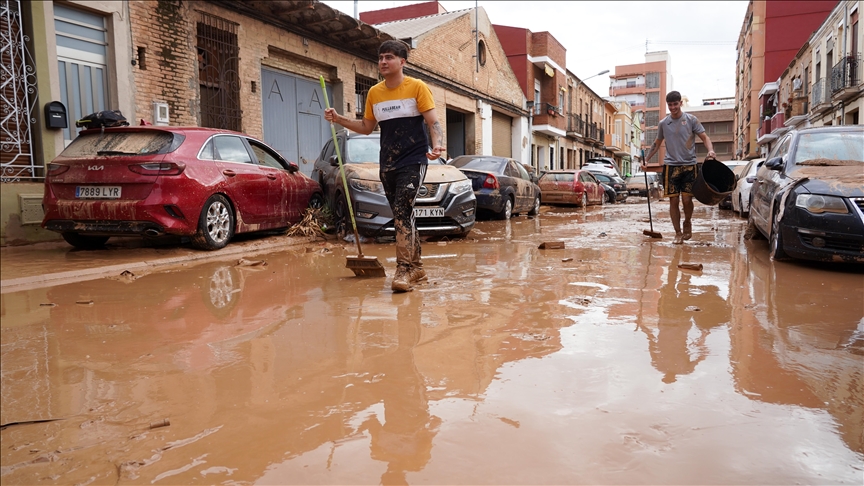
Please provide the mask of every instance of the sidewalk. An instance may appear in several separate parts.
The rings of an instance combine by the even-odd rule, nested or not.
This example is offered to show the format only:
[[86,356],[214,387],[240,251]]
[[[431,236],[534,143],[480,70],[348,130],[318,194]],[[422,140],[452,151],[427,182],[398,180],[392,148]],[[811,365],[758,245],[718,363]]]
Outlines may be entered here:
[[97,279],[128,271],[139,275],[178,266],[182,266],[207,261],[246,258],[257,254],[273,252],[304,245],[317,244],[313,238],[291,237],[282,235],[266,236],[255,235],[251,236],[240,235],[223,249],[215,251],[202,251],[190,248],[174,237],[149,241],[142,238],[112,238],[103,250],[85,251],[75,250],[65,242],[40,243],[31,245],[0,248],[0,294],[49,286]]

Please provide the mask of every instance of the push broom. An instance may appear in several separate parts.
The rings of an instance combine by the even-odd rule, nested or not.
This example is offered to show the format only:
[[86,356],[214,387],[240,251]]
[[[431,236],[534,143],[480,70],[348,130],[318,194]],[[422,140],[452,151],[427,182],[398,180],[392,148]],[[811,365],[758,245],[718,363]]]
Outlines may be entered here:
[[[344,168],[342,156],[335,129],[334,123],[330,121],[330,127],[344,190],[346,200],[358,253],[358,256],[347,256],[346,267],[354,272],[355,276],[362,277],[386,277],[385,269],[376,257],[363,255],[355,218]],[[329,100],[325,83],[323,76],[319,76],[321,86],[326,108],[330,108]]]
[[[650,230],[643,230],[643,234],[652,238],[662,239],[661,233],[653,231],[653,221],[651,209],[650,198],[651,198],[650,191],[650,187],[648,183],[647,172],[643,168],[644,179],[645,177],[646,193],[648,202],[649,222],[650,226]],[[644,148],[641,151],[642,160],[645,161]]]

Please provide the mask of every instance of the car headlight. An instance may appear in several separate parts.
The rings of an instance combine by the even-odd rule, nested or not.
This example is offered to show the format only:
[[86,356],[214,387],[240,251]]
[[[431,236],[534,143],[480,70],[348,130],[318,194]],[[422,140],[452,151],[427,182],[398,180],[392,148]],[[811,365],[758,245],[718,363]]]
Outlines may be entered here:
[[796,206],[815,214],[829,213],[846,214],[849,212],[847,207],[842,198],[838,197],[809,194],[799,194],[796,199]]
[[454,194],[459,194],[473,190],[472,189],[472,185],[470,180],[463,180],[465,181],[460,181],[452,183],[449,189],[449,193]]
[[349,181],[351,188],[360,191],[364,191],[384,195],[384,191],[382,182],[376,181],[362,180],[356,179],[352,179]]

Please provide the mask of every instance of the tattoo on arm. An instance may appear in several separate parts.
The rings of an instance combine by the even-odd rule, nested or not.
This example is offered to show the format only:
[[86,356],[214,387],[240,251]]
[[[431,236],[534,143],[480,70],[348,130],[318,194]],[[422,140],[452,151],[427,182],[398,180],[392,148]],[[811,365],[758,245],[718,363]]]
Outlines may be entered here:
[[436,120],[430,128],[430,134],[433,141],[433,147],[439,146],[443,146],[443,131],[439,122]]

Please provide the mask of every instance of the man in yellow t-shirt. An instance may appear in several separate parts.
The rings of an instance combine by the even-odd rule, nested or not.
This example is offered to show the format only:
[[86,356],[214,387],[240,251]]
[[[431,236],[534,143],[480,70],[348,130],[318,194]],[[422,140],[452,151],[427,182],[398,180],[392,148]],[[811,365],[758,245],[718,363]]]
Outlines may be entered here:
[[413,289],[412,284],[427,279],[420,257],[420,243],[414,220],[413,207],[426,173],[427,161],[437,159],[445,153],[442,128],[438,121],[431,92],[424,82],[404,75],[402,71],[408,56],[407,44],[396,39],[383,42],[379,48],[379,71],[385,80],[370,88],[367,98],[364,119],[353,120],[339,114],[332,108],[325,110],[325,119],[361,134],[370,134],[379,123],[381,128],[380,178],[393,213],[396,236],[397,269],[391,285],[393,292],[406,292]]

